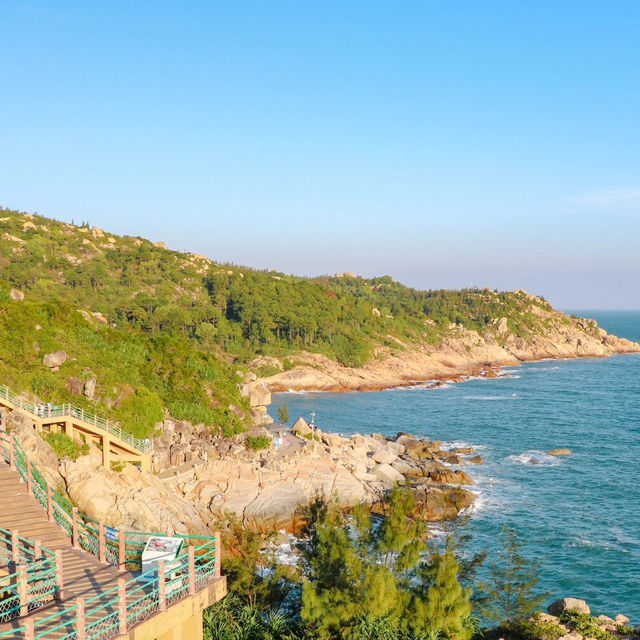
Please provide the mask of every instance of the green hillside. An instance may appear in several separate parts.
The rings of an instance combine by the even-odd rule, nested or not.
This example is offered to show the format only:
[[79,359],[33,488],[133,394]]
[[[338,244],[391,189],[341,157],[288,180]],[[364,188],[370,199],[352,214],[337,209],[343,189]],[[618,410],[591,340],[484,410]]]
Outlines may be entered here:
[[[533,304],[549,309],[543,300],[532,301],[526,294],[500,293],[488,290],[422,291],[407,288],[386,276],[369,280],[348,274],[310,279],[216,263],[196,254],[173,252],[142,238],[117,236],[88,225],[77,226],[14,211],[0,209],[0,381],[55,401],[72,400],[66,387],[69,377],[98,379],[97,411],[122,421],[126,428],[146,436],[167,409],[173,417],[221,427],[228,434],[244,427],[229,405],[247,408],[236,389],[238,367],[258,355],[289,356],[302,349],[322,353],[349,366],[360,366],[372,357],[378,344],[402,349],[421,342],[436,344],[448,334],[452,323],[483,332],[493,327],[496,318],[506,317],[513,333],[525,336],[540,330],[538,317],[526,311]],[[43,354],[62,349],[71,357],[55,374],[42,364]],[[8,292],[14,288],[25,294],[23,301],[13,301]]]

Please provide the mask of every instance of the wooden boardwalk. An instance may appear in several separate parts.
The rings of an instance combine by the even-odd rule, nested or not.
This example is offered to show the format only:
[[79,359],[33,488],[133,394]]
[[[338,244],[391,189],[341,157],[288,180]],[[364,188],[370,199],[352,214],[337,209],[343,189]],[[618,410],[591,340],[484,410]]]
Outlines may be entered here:
[[[0,461],[0,522],[4,528],[18,531],[19,535],[41,543],[45,547],[52,551],[60,550],[62,558],[63,596],[61,600],[52,602],[33,611],[28,617],[38,621],[64,610],[78,598],[90,599],[101,593],[117,587],[120,578],[130,579],[135,575],[129,572],[120,572],[112,566],[100,563],[96,557],[84,551],[73,548],[65,532],[54,522],[49,522],[46,511],[34,497],[28,494],[27,489],[18,472]],[[26,619],[22,616],[0,626],[0,635],[4,632],[24,626]],[[46,636],[52,638],[64,638],[72,631],[70,618],[66,625]],[[62,621],[56,618],[55,625],[59,625]]]
[[152,441],[136,438],[122,429],[118,424],[90,413],[81,408],[66,404],[61,405],[37,404],[11,391],[6,385],[0,385],[0,407],[10,411],[19,410],[28,416],[35,428],[40,432],[62,432],[79,441],[101,445],[104,466],[109,469],[112,462],[130,462],[140,466],[141,471],[146,472],[150,470],[150,454],[153,448]]
[[[142,549],[149,537],[163,534],[111,529],[79,513],[63,496],[54,492],[28,458],[15,436],[0,429],[0,523],[3,533],[0,558],[0,599],[8,597],[0,611],[0,640],[203,640],[203,610],[227,595],[226,578],[220,575],[220,536],[193,536],[176,534],[183,542],[182,549],[166,571],[164,564],[143,574],[126,570],[140,567]],[[38,560],[44,554],[47,560]]]

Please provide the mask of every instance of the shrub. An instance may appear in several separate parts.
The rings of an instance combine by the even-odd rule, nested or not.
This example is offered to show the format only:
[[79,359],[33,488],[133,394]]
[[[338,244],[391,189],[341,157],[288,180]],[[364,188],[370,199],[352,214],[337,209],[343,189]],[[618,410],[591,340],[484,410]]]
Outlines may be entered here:
[[266,436],[263,435],[254,437],[247,435],[246,442],[247,447],[254,450],[258,450],[268,448],[271,446],[271,439]]
[[524,619],[504,627],[500,628],[501,634],[514,639],[523,640],[557,640],[566,633],[558,624],[549,621],[531,620]]
[[587,614],[580,614],[574,611],[569,611],[562,614],[560,617],[561,622],[566,624],[574,631],[584,637],[592,638],[595,640],[614,640],[615,636],[611,633],[602,627],[596,619],[592,618]]
[[58,458],[70,457],[73,461],[77,459],[79,455],[85,455],[88,451],[88,445],[78,443],[65,433],[46,433],[43,437]]

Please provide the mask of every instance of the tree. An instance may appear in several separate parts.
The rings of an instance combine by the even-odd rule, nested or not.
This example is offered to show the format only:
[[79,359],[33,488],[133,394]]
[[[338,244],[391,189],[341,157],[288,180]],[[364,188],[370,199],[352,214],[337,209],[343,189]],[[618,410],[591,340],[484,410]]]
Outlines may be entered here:
[[420,601],[414,601],[413,607],[417,614],[413,621],[413,631],[426,632],[428,637],[440,637],[458,640],[468,640],[471,635],[471,628],[468,622],[472,609],[470,600],[471,590],[462,586],[458,580],[459,566],[451,549],[446,549],[444,553],[437,553],[432,556],[431,561],[426,567],[426,575],[430,577],[429,584],[425,599]]
[[492,620],[504,623],[508,626],[521,619],[528,617],[542,602],[548,594],[541,594],[535,595],[535,588],[538,582],[538,572],[540,561],[529,562],[520,552],[519,540],[516,532],[511,528],[505,527],[502,532],[503,551],[499,555],[499,562],[491,562],[489,566],[489,577],[488,584],[480,586],[484,593],[481,599],[483,607],[483,615]]
[[284,404],[280,406],[277,413],[280,423],[284,425],[288,423],[290,418],[289,414],[289,410],[288,403],[285,402]]
[[403,613],[410,594],[410,583],[425,547],[424,539],[424,524],[409,518],[414,505],[412,494],[397,488],[386,496],[380,507],[384,515],[382,520],[372,518],[369,507],[363,506],[354,508],[351,517],[347,518],[334,504],[328,504],[320,498],[312,501],[307,511],[307,540],[301,545],[302,571],[307,581],[303,584],[301,618],[319,633],[335,638],[383,637],[392,630],[399,630]]
[[231,592],[237,596],[240,602],[253,609],[263,610],[273,607],[279,610],[293,586],[290,568],[285,565],[278,564],[274,556],[265,550],[266,544],[275,536],[275,532],[265,535],[245,529],[237,517],[228,514],[226,523],[221,523],[222,547],[228,552],[223,561],[223,572],[228,576]]

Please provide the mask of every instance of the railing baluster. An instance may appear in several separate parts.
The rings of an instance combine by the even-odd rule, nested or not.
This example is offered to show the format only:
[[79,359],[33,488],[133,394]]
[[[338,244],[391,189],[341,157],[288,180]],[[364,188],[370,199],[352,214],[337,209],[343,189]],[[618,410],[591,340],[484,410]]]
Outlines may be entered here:
[[85,617],[85,602],[84,598],[80,597],[76,599],[77,612],[76,617],[76,624],[77,640],[86,640]]
[[73,547],[77,549],[79,548],[78,523],[78,508],[73,506],[72,511],[72,539]]
[[20,616],[26,616],[28,612],[28,580],[27,565],[23,563],[19,566],[18,590],[20,606]]
[[32,470],[32,466],[31,459],[27,459],[27,491],[29,495],[33,495],[33,491]]
[[53,506],[53,501],[52,490],[51,486],[47,483],[47,509],[48,519],[51,523],[54,519]]
[[25,634],[24,636],[25,640],[34,640],[35,636],[35,628],[33,619],[27,619],[25,622]]
[[216,544],[215,553],[215,575],[220,576],[221,574],[221,544],[220,546],[221,535],[219,531],[214,533],[215,539],[215,546]]
[[191,544],[188,549],[188,555],[189,577],[188,576],[189,584],[189,594],[194,596],[196,592],[195,571],[195,549]]
[[126,535],[124,530],[121,526],[118,531],[118,569],[121,573],[126,570]]
[[105,526],[103,522],[99,522],[98,529],[98,535],[99,557],[99,562],[106,565],[106,553],[105,530]]
[[164,559],[158,562],[158,586],[159,608],[160,611],[166,611],[166,584],[165,563]]
[[127,609],[126,594],[126,585],[124,579],[120,578],[118,582],[118,601],[119,607],[118,611],[119,625],[119,633],[123,635],[127,632],[127,619],[126,613]]
[[62,550],[58,549],[56,552],[56,572],[57,594],[57,599],[62,601],[64,596],[64,586],[63,571],[62,554]]
[[12,531],[11,539],[12,555],[12,559],[13,563],[17,565],[20,559],[19,552],[19,534],[17,529]]

